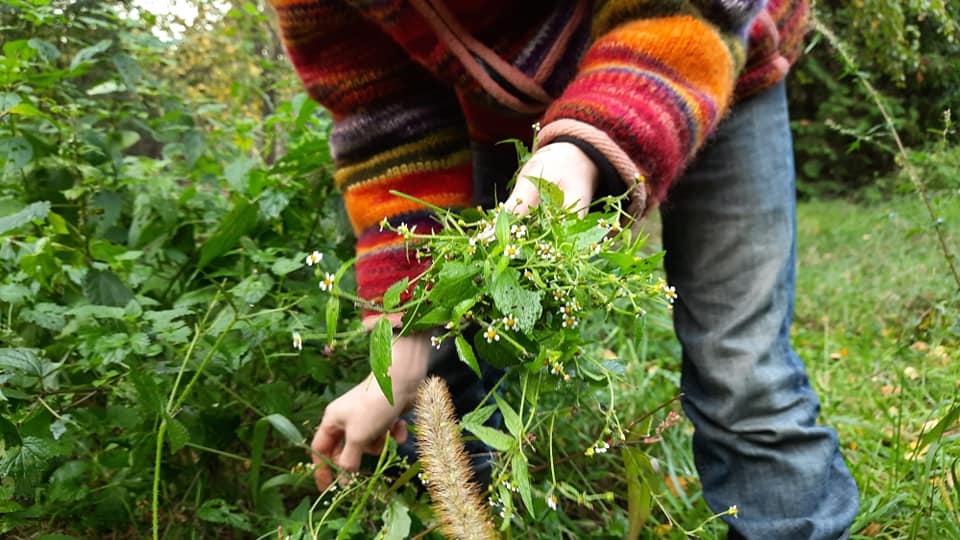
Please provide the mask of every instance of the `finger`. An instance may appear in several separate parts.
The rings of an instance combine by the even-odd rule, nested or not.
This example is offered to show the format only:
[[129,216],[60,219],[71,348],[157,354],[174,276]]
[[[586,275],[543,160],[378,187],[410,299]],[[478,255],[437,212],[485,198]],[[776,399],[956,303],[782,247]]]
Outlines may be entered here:
[[340,469],[349,472],[358,472],[363,452],[361,446],[355,442],[347,440],[343,448],[338,457],[336,457],[335,462]]
[[329,463],[333,458],[337,447],[342,442],[343,434],[342,430],[334,428],[328,425],[321,423],[316,432],[311,444],[311,458],[316,467],[314,476],[319,489],[324,490],[331,483],[333,478]]
[[592,200],[593,194],[588,183],[584,182],[576,182],[569,186],[565,185],[561,186],[564,193],[564,207],[575,209],[580,218],[584,218],[589,209],[589,202]]
[[391,435],[398,444],[404,444],[407,440],[409,432],[407,427],[407,423],[402,419],[399,419],[391,426],[390,431]]

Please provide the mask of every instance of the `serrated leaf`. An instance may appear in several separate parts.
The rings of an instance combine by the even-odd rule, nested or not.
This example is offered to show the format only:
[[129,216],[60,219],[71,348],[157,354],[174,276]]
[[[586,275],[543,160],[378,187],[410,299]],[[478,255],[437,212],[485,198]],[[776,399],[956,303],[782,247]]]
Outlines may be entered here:
[[133,369],[127,374],[137,393],[137,401],[147,414],[152,415],[161,414],[163,410],[164,406],[159,387],[148,370],[140,369]]
[[528,463],[524,454],[518,452],[513,457],[511,461],[511,475],[530,516],[535,517],[534,512],[531,487],[529,478]]
[[297,428],[289,419],[282,415],[277,413],[266,416],[265,418],[281,435],[294,445],[300,445],[304,443],[304,438]]
[[490,288],[490,294],[494,301],[496,307],[503,315],[512,315],[517,321],[518,328],[523,332],[530,331],[542,313],[541,299],[543,294],[541,291],[532,291],[524,289],[519,283],[518,272],[511,268],[496,275]]
[[11,449],[7,449],[5,457],[0,462],[0,477],[12,477],[16,482],[16,489],[15,493],[19,496],[26,496],[32,493],[34,487],[39,484],[47,464],[54,454],[51,450],[52,441],[33,436],[25,436],[19,446]]
[[392,382],[388,373],[392,360],[392,327],[390,321],[385,317],[381,317],[377,322],[371,334],[370,341],[370,357],[371,369],[381,389],[391,406],[393,403]]
[[46,218],[50,210],[50,203],[47,201],[39,201],[31,204],[13,214],[0,218],[0,235],[36,220],[42,220]]
[[[33,147],[27,140],[21,137],[13,137],[0,140],[0,162],[4,162],[4,170],[9,174],[19,171],[33,158]],[[0,227],[0,232],[4,232],[4,228]],[[23,103],[15,106],[18,107]]]
[[196,513],[197,517],[205,521],[222,524],[241,530],[252,533],[254,529],[251,525],[248,518],[237,510],[234,506],[221,499],[209,499],[203,503]]
[[504,422],[509,432],[515,437],[519,438],[522,433],[522,424],[519,416],[509,403],[495,392],[494,397],[499,408],[503,416]]
[[472,348],[470,345],[462,335],[458,334],[455,338],[455,346],[459,359],[474,371],[478,378],[482,378],[481,371]]
[[404,277],[403,279],[390,286],[384,294],[383,299],[383,306],[385,310],[391,310],[399,304],[401,296],[401,294],[407,290],[409,286],[409,277]]
[[135,298],[133,294],[114,272],[107,270],[99,270],[91,269],[86,274],[83,286],[85,296],[92,305],[122,307]]
[[171,454],[178,452],[181,449],[189,442],[189,432],[182,422],[172,417],[167,417],[166,421],[167,423],[167,437],[170,447]]
[[516,440],[508,434],[496,429],[483,425],[471,423],[470,424],[462,423],[463,428],[469,431],[481,441],[491,447],[499,451],[506,452],[515,446]]
[[247,234],[256,224],[258,212],[256,206],[251,204],[245,199],[240,199],[221,221],[219,226],[201,248],[197,269],[201,269],[218,257],[222,255],[236,246],[240,238]]

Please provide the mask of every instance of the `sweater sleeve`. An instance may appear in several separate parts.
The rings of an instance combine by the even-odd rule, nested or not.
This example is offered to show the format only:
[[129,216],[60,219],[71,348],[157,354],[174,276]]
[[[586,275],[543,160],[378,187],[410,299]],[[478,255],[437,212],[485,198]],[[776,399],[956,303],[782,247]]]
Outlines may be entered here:
[[[429,257],[419,258],[404,245],[403,238],[379,226],[384,219],[396,226],[404,224],[423,233],[439,228],[426,209],[413,202],[390,194],[391,189],[408,194],[437,206],[452,208],[469,206],[472,192],[472,165],[466,126],[455,95],[409,59],[405,53],[386,35],[342,2],[322,0],[272,0],[287,53],[310,96],[330,111],[335,123],[329,142],[336,168],[334,179],[342,194],[356,236],[358,296],[378,304],[387,288],[399,280],[421,274],[431,262]],[[367,321],[378,314],[370,310],[364,314]]]
[[632,193],[634,211],[639,213],[658,203],[728,110],[737,76],[744,66],[746,35],[752,20],[764,6],[765,0],[668,0],[649,2],[610,0],[596,4],[592,29],[594,40],[582,59],[577,74],[561,95],[546,111],[538,141],[538,147],[567,136],[591,145],[609,161]]

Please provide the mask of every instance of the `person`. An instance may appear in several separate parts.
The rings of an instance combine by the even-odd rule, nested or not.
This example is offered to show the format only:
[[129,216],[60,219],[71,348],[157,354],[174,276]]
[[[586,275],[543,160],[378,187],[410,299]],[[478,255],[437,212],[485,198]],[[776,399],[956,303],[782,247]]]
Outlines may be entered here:
[[[526,176],[534,175],[558,184],[567,202],[584,207],[597,196],[629,192],[630,210],[639,216],[660,204],[668,280],[679,294],[674,313],[676,333],[681,343],[683,407],[694,426],[693,449],[706,503],[719,513],[736,504],[739,517],[726,516],[731,538],[837,538],[846,536],[858,508],[858,490],[841,456],[834,430],[816,424],[820,405],[789,339],[793,305],[796,240],[793,158],[783,79],[801,49],[808,0],[529,0],[465,0],[445,3],[441,0],[272,0],[287,53],[311,97],[329,110],[335,123],[329,142],[337,167],[335,177],[356,234],[358,295],[375,303],[395,281],[420,274],[429,262],[406,256],[402,238],[378,226],[383,220],[427,231],[438,227],[424,208],[388,192],[398,190],[439,206],[454,208],[501,199],[517,164],[511,149],[496,143],[512,137],[531,142],[531,123],[540,123],[536,145],[505,204],[522,213],[539,195]],[[455,370],[454,362],[432,362],[426,335],[396,338],[391,369],[395,402],[391,406],[369,378],[333,401],[325,411],[313,442],[319,487],[329,484],[334,476],[323,457],[345,471],[356,471],[363,453],[377,453],[389,431],[401,443],[407,438],[401,415],[429,370]],[[448,373],[448,380],[460,385],[466,376]],[[367,325],[383,314],[364,312]]]

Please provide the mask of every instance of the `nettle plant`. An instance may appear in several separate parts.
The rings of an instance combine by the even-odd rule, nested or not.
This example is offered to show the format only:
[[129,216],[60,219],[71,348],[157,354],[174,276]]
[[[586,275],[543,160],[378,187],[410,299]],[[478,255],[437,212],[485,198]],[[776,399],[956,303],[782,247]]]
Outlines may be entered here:
[[[402,313],[402,323],[397,330],[386,316],[379,319],[370,336],[370,367],[386,397],[393,399],[389,374],[393,338],[432,330],[431,343],[438,348],[452,340],[459,359],[480,376],[479,358],[505,373],[484,405],[460,419],[460,427],[496,451],[496,469],[486,492],[483,512],[497,515],[502,532],[514,526],[558,532],[573,530],[570,519],[558,517],[561,505],[570,505],[571,514],[603,512],[612,505],[629,507],[619,534],[637,534],[649,518],[653,494],[661,483],[645,449],[680,418],[674,411],[656,425],[653,416],[668,407],[674,399],[626,422],[618,413],[617,396],[626,368],[617,355],[603,345],[603,333],[616,326],[628,333],[642,331],[649,310],[671,310],[677,292],[657,275],[663,253],[645,253],[646,236],[640,233],[615,196],[599,200],[584,218],[563,205],[563,193],[553,184],[536,178],[542,203],[525,216],[518,216],[502,204],[493,209],[470,208],[455,213],[394,192],[433,209],[441,229],[424,233],[404,224],[392,225],[385,220],[380,226],[404,237],[410,257],[432,258],[432,265],[422,275],[397,282],[385,292],[382,303],[374,306],[340,289],[339,280],[346,270],[321,275],[320,288],[332,294],[328,301],[328,329],[334,329],[341,298],[392,314]],[[568,462],[597,459],[613,449],[620,451],[627,476],[622,494],[601,482],[560,469]],[[442,523],[457,519],[443,514],[444,502],[435,499],[455,496],[431,477],[426,481]],[[443,441],[420,440],[421,452],[429,463],[431,448],[444,447]],[[502,415],[505,431],[484,425],[498,409]],[[592,433],[582,433],[585,424],[595,428]],[[420,439],[430,435],[417,430]]]

